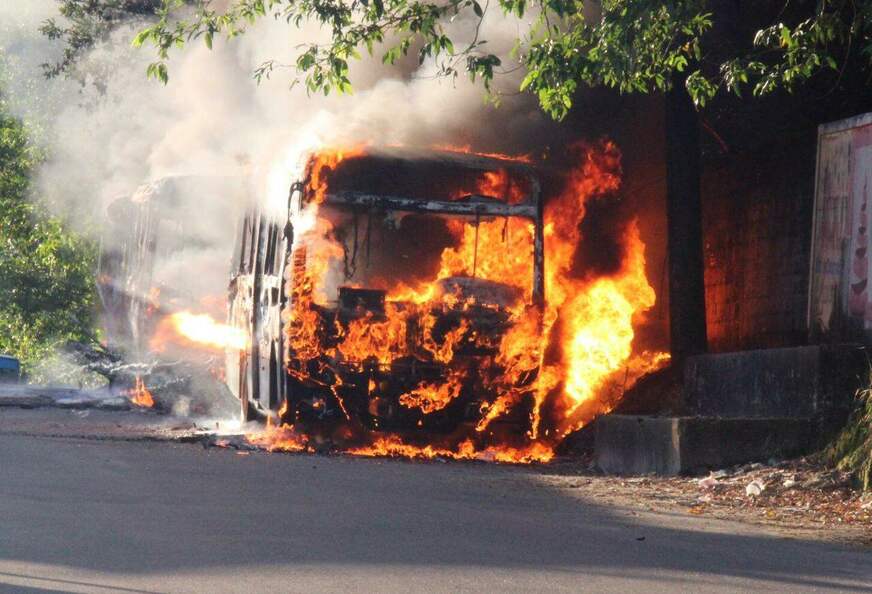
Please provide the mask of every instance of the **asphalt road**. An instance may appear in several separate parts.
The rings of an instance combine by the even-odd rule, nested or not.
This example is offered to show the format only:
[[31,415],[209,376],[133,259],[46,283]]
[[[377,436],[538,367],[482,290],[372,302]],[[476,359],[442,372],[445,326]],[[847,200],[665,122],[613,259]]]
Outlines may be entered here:
[[541,472],[473,463],[424,463],[299,455],[242,454],[190,444],[102,441],[0,434],[0,592],[264,592],[371,591],[376,592],[551,591],[692,592],[872,590],[872,551],[776,537],[750,526],[681,515],[638,514],[571,496],[542,482]]

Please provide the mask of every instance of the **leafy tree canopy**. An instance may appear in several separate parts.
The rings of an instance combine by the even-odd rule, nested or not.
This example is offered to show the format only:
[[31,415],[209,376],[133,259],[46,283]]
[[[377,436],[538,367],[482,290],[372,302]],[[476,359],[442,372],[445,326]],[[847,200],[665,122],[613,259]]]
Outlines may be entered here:
[[73,73],[80,58],[99,41],[105,41],[110,33],[122,24],[129,23],[139,17],[143,18],[154,17],[162,7],[162,0],[56,0],[59,4],[60,22],[56,19],[50,19],[44,22],[40,31],[50,39],[61,40],[64,45],[63,55],[56,62],[43,64],[43,70],[47,77],[52,78],[62,74],[67,75]]
[[29,143],[26,126],[8,113],[0,91],[0,353],[16,355],[27,364],[35,362],[46,355],[56,344],[67,340],[88,341],[93,339],[95,319],[95,300],[94,269],[96,250],[92,244],[65,229],[60,221],[48,215],[37,201],[31,200],[31,178],[43,155]]
[[[461,44],[448,33],[448,23],[463,15],[481,21],[489,11],[523,18],[514,55],[526,71],[520,88],[536,94],[543,109],[557,119],[566,116],[579,85],[612,87],[623,92],[663,91],[670,88],[679,73],[696,105],[703,106],[720,92],[765,95],[779,89],[790,90],[822,71],[842,69],[849,59],[867,66],[872,59],[872,0],[801,0],[755,3],[755,13],[771,15],[745,32],[742,44],[721,44],[715,33],[725,25],[724,3],[713,0],[674,0],[662,3],[645,0],[538,0],[238,0],[225,1],[220,10],[211,0],[59,0],[70,25],[62,28],[53,23],[46,24],[45,32],[68,43],[63,60],[47,71],[51,75],[69,70],[84,49],[127,17],[147,15],[156,19],[134,39],[136,44],[154,44],[158,57],[148,70],[149,76],[168,81],[167,59],[171,50],[199,38],[210,48],[216,35],[236,37],[261,18],[284,19],[291,27],[318,21],[331,35],[326,43],[309,42],[291,59],[309,92],[352,92],[348,63],[365,52],[379,55],[388,64],[413,51],[422,60],[434,58],[442,75],[453,76],[463,73],[489,87],[502,70],[501,58],[490,51],[488,42],[477,35]],[[283,65],[279,56],[256,69],[256,78],[268,77],[275,68]]]

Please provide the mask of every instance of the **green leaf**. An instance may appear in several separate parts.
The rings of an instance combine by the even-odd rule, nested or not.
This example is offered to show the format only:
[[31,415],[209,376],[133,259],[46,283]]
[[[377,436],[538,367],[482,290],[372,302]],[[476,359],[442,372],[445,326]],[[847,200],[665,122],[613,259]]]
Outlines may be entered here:
[[152,29],[148,28],[141,31],[135,36],[132,42],[132,46],[137,48],[142,46],[144,42],[150,38],[152,33]]

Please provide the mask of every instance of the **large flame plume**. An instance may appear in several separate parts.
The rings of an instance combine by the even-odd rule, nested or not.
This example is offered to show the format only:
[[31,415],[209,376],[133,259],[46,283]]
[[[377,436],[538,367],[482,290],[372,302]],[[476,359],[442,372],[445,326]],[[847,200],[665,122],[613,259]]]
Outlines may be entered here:
[[[345,450],[350,454],[477,459],[505,462],[548,461],[564,437],[610,409],[639,377],[666,364],[668,354],[634,351],[634,327],[657,298],[645,275],[645,249],[635,220],[628,220],[620,230],[621,264],[614,270],[594,274],[576,270],[575,259],[583,238],[579,230],[589,201],[616,191],[620,185],[620,153],[612,142],[576,146],[577,163],[563,179],[562,189],[545,202],[545,304],[531,302],[532,252],[535,232],[533,222],[508,218],[476,221],[449,220],[447,226],[455,242],[442,251],[437,275],[429,281],[388,286],[384,317],[362,316],[334,329],[338,338],[332,345],[324,342],[325,328],[316,308],[324,305],[328,271],[344,256],[331,221],[317,213],[326,191],[329,175],[347,156],[362,154],[363,149],[320,152],[308,162],[309,195],[314,196],[308,215],[314,219],[288,267],[287,282],[291,305],[286,313],[286,336],[289,346],[288,371],[297,381],[319,383],[336,397],[348,420],[331,438],[349,438]],[[412,319],[420,327],[428,359],[450,365],[450,373],[434,382],[424,381],[400,397],[400,405],[427,415],[446,408],[465,390],[485,390],[497,396],[483,404],[472,433],[461,431],[424,442],[388,432],[360,434],[343,405],[340,374],[331,372],[329,361],[390,364],[413,354],[407,338]],[[447,332],[434,333],[435,313],[451,308],[466,310],[484,305],[448,289],[439,281],[471,276],[517,289],[518,297],[508,307],[509,325],[497,344],[486,344],[495,338],[476,334],[462,321]],[[249,437],[252,442],[272,450],[301,451],[315,449],[317,438],[305,429],[287,423]],[[504,171],[483,173],[475,188],[464,188],[467,194],[504,197],[511,204],[518,190]],[[454,355],[458,345],[469,342],[495,348],[496,356],[471,368]],[[519,436],[494,427],[498,420],[520,416],[527,429]],[[370,379],[369,393],[376,393],[379,387]]]

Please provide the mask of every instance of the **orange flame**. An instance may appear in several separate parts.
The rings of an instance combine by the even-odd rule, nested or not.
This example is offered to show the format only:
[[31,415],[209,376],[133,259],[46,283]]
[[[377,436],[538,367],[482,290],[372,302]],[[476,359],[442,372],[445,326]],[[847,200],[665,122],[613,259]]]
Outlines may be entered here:
[[278,427],[270,426],[263,432],[253,433],[246,436],[247,441],[253,445],[264,448],[269,451],[298,452],[309,451],[308,440],[303,436],[294,431],[293,427],[287,425],[283,425]]
[[314,204],[322,204],[326,197],[327,187],[327,174],[335,169],[345,159],[366,154],[365,147],[360,146],[343,149],[329,150],[323,149],[312,156],[306,166],[309,180],[307,186],[308,191]]
[[188,311],[180,311],[167,316],[161,320],[150,342],[151,349],[156,352],[164,352],[170,342],[184,346],[191,346],[213,350],[221,350],[225,348],[246,349],[249,343],[249,338],[243,329],[217,322],[209,314],[198,314]]
[[397,310],[393,304],[387,304],[387,319],[383,321],[374,321],[371,314],[359,319],[351,321],[347,330],[338,329],[342,341],[335,349],[346,358],[353,361],[361,361],[371,358],[377,359],[379,363],[388,364],[395,358],[407,353],[406,336],[406,316]]
[[435,458],[443,458],[463,460],[477,460],[508,463],[516,463],[526,464],[536,462],[547,462],[553,459],[554,455],[553,450],[546,445],[539,443],[532,443],[527,447],[523,448],[505,447],[489,447],[478,450],[472,440],[465,440],[459,443],[456,448],[449,448],[430,445],[420,446],[405,443],[397,436],[377,437],[371,445],[347,450],[349,454],[360,456],[375,457],[400,457],[430,459]]
[[416,408],[427,414],[443,409],[459,396],[461,391],[465,373],[454,371],[449,374],[448,378],[437,383],[429,382],[422,382],[414,389],[399,397],[400,404],[409,408]]
[[140,376],[136,376],[134,388],[133,388],[126,393],[132,404],[139,407],[146,408],[153,408],[155,404],[154,398],[147,388]]
[[501,153],[473,151],[471,145],[461,145],[439,144],[431,146],[433,149],[442,151],[476,155],[477,156],[502,160],[526,163],[532,163],[533,159],[531,155],[512,155]]

